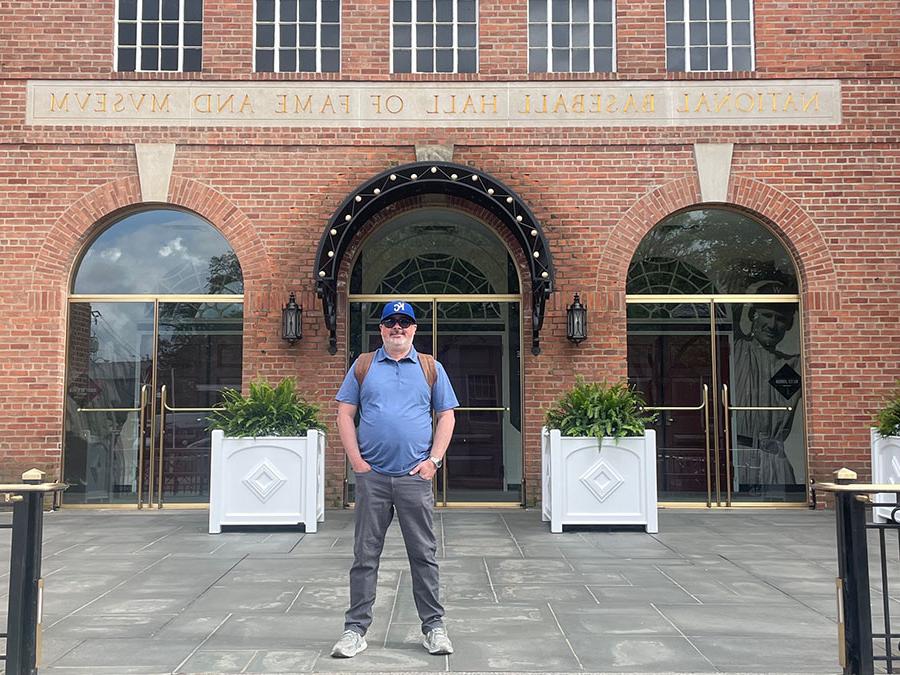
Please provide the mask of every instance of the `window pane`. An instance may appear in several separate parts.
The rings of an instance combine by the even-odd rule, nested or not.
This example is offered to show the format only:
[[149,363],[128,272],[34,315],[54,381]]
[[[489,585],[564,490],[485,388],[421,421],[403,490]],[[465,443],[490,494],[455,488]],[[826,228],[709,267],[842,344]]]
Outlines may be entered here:
[[710,65],[710,70],[716,70],[723,71],[728,69],[727,51],[727,47],[714,47],[709,49]]
[[612,0],[594,0],[594,22],[612,22]]
[[315,47],[316,43],[316,26],[313,24],[304,24],[299,26],[299,45],[305,47]]
[[458,27],[458,47],[476,47],[476,42],[477,30],[475,26],[466,25]]
[[685,72],[685,50],[682,48],[667,48],[667,71],[672,72]]
[[438,25],[436,29],[436,46],[441,47],[453,47],[453,25]]
[[416,0],[417,21],[423,22],[427,21],[429,22],[433,21],[433,7],[432,0]]
[[297,0],[280,0],[280,21],[287,22],[292,22],[296,21],[298,13],[298,4]]
[[476,21],[476,4],[475,0],[458,0],[457,14],[457,21],[462,22],[468,22],[472,23]]
[[547,52],[543,49],[531,49],[529,52],[529,72],[547,72]]
[[316,51],[309,49],[301,49],[298,53],[298,57],[297,70],[304,72],[316,72]]
[[457,57],[458,67],[458,72],[463,73],[474,73],[477,69],[477,54],[476,50],[462,49],[464,50],[459,50]]
[[684,39],[684,23],[666,23],[666,45],[671,47],[674,46],[682,46],[685,44]]
[[727,44],[727,24],[723,22],[713,22],[709,24],[709,40],[711,45],[723,45]]
[[154,20],[159,18],[159,0],[145,0],[142,9],[142,18],[145,20]]
[[271,24],[268,25],[259,25],[257,28],[257,47],[274,47],[275,26]]
[[696,46],[708,44],[707,39],[707,24],[700,22],[691,22],[690,27],[690,44]]
[[453,50],[442,49],[436,51],[436,72],[453,72]]
[[393,33],[394,43],[394,47],[411,47],[411,26],[401,26],[395,25]]
[[162,37],[161,44],[167,46],[178,46],[179,42],[179,24],[167,23],[162,25]]
[[546,21],[547,17],[547,0],[529,0],[529,21],[538,22]]
[[690,0],[689,5],[689,16],[690,20],[701,20],[706,18],[706,0]]
[[299,10],[298,17],[300,22],[316,22],[317,18],[317,11],[316,0],[299,0]]
[[270,50],[256,50],[256,72],[274,72],[274,52]]
[[612,25],[606,24],[595,26],[594,33],[594,47],[612,47],[613,43],[613,29]]
[[735,22],[733,25],[733,44],[738,45],[751,45],[750,25],[749,22]]
[[293,47],[297,46],[297,28],[296,24],[281,24],[279,32],[279,47]]
[[568,72],[570,68],[569,65],[569,49],[554,49],[552,52],[552,72]]
[[296,71],[297,57],[297,53],[295,49],[279,49],[279,72],[292,72]]
[[416,71],[425,73],[430,72],[434,72],[434,57],[432,49],[418,49],[416,52]]
[[749,0],[733,0],[732,11],[732,20],[750,20],[750,9]]
[[178,70],[178,48],[174,49],[161,49],[161,59],[160,70],[173,71]]
[[453,0],[436,0],[436,20],[440,22],[451,22],[453,19]]
[[202,21],[202,0],[184,0],[185,3],[184,8],[184,17],[185,21]]
[[159,60],[159,50],[156,48],[145,48],[141,50],[141,70],[158,70]]
[[552,46],[557,47],[569,47],[569,24],[563,24],[561,25],[553,25],[552,32]]
[[275,0],[257,0],[257,21],[274,21],[275,13]]
[[675,21],[684,19],[683,12],[683,0],[666,0],[666,21]]
[[133,72],[136,67],[136,49],[132,48],[118,49],[118,70],[124,72]]
[[529,26],[529,45],[532,47],[543,47],[547,46],[547,28],[545,24],[533,24]]
[[142,45],[154,46],[159,44],[159,24],[153,23],[142,23],[141,40]]
[[572,20],[575,22],[589,22],[589,0],[572,0]]
[[569,22],[569,0],[552,0],[552,22]]
[[590,37],[588,24],[576,24],[572,26],[572,47],[586,47],[590,46]]
[[340,72],[340,54],[339,50],[334,50],[327,49],[322,50],[321,59],[321,68],[322,72]]
[[119,0],[119,20],[135,20],[137,17],[137,0]]
[[185,24],[184,29],[184,46],[201,46],[202,42],[202,24]]
[[340,23],[340,4],[339,0],[322,0],[321,11],[322,9],[322,21],[328,23]]
[[395,0],[393,7],[394,7],[394,22],[408,23],[411,22],[411,3],[407,0]]
[[407,73],[411,72],[411,50],[394,50],[393,55],[393,72],[398,73]]
[[416,37],[416,46],[421,47],[431,47],[433,44],[433,33],[432,35],[433,24],[417,24]]
[[[334,47],[336,48],[340,46],[340,29],[339,25],[324,25],[322,28],[322,33],[321,46],[326,47]],[[304,46],[306,43],[302,43]]]
[[613,72],[612,49],[596,49],[594,52],[594,72]]
[[713,20],[723,20],[727,19],[726,8],[726,0],[709,0],[709,18]]
[[126,23],[120,23],[118,27],[118,39],[119,45],[125,46],[126,45],[136,45],[137,28],[136,24]]
[[574,72],[586,72],[590,71],[590,49],[572,49],[572,61],[571,70]]
[[708,70],[708,50],[704,47],[699,48],[691,48],[690,52],[691,64],[691,70],[694,71]]
[[179,20],[179,0],[162,0],[162,20]]
[[185,49],[182,57],[183,66],[182,68],[184,72],[200,72],[202,68],[202,49]]
[[732,52],[732,70],[737,71],[748,71],[752,70],[751,48],[747,47],[735,47]]

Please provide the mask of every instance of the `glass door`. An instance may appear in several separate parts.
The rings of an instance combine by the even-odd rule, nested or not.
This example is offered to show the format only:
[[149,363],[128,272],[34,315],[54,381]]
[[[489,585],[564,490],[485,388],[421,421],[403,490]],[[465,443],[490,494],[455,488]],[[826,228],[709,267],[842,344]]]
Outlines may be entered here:
[[64,479],[70,486],[64,500],[66,504],[98,505],[118,504],[161,508],[164,503],[209,502],[210,433],[206,429],[206,413],[219,401],[221,389],[241,387],[242,339],[242,302],[168,301],[155,300],[146,302],[82,301],[70,303],[66,412],[64,447]]
[[804,502],[806,498],[806,457],[802,418],[798,302],[747,297],[736,303],[709,298],[705,303],[673,298],[654,302],[628,302],[628,358],[629,380],[644,395],[649,409],[657,411],[657,468],[659,501],[705,503],[708,507],[760,502]]
[[[456,426],[443,468],[435,477],[436,500],[446,506],[451,502],[522,502],[521,380],[519,356],[521,339],[519,302],[508,297],[499,300],[458,296],[415,296],[411,301],[418,320],[414,346],[418,352],[435,355],[444,367],[461,405],[455,410]],[[350,300],[349,363],[353,363],[361,353],[378,349],[382,343],[378,326],[382,304],[394,296]],[[355,501],[355,476],[348,470],[346,501]]]

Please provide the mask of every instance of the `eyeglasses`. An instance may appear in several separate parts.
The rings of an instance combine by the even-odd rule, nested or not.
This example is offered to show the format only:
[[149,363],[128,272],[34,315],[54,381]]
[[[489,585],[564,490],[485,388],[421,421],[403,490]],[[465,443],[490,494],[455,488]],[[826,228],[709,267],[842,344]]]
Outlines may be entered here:
[[415,323],[414,321],[407,317],[397,318],[390,317],[381,321],[381,325],[389,329],[399,324],[402,329],[406,329]]

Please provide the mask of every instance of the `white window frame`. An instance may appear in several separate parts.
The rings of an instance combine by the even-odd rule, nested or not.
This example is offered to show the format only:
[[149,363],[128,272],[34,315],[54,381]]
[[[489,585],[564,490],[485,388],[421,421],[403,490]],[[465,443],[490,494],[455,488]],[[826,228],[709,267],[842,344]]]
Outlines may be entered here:
[[[690,0],[683,0],[683,16],[681,20],[670,21],[666,15],[664,24],[682,24],[684,32],[685,67],[683,71],[669,71],[670,72],[735,72],[733,65],[733,51],[735,47],[742,48],[749,46],[750,52],[750,71],[755,71],[756,67],[755,58],[755,11],[754,0],[748,0],[749,8],[750,45],[735,45],[733,41],[733,29],[735,21],[732,17],[732,0],[726,0],[726,17],[724,21],[726,25],[726,42],[727,66],[724,70],[708,68],[702,69],[693,69],[691,62],[691,21],[689,16]],[[706,18],[704,22],[707,28],[707,38],[705,47],[708,51],[713,46],[709,44],[709,26],[711,22],[709,18],[709,0],[706,0]],[[666,60],[666,68],[668,72],[668,54]],[[666,50],[672,47],[666,42]],[[739,22],[745,22],[741,18]],[[723,45],[714,45],[718,47]]]
[[[321,42],[323,21],[322,0],[316,0],[317,10],[315,26],[316,43],[315,47],[316,69],[313,71],[296,68],[292,70],[281,70],[280,55],[282,47],[280,43],[281,33],[279,27],[281,23],[281,1],[275,0],[275,7],[274,22],[273,71],[257,71],[257,51],[267,50],[270,48],[258,48],[257,43],[257,29],[260,22],[256,19],[258,0],[253,1],[253,33],[252,38],[253,72],[291,72],[295,73],[322,72],[322,52],[323,48]],[[342,22],[343,0],[338,0],[340,8],[338,25],[338,43],[337,47],[339,67],[337,71],[324,71],[328,72],[340,72],[342,47]],[[301,23],[299,19],[299,5],[297,19],[293,24],[297,27],[298,41],[299,45],[299,27]],[[294,51],[299,50],[299,46],[294,46]],[[335,25],[329,22],[324,25]],[[313,47],[303,47],[309,50]],[[335,49],[329,46],[329,50]],[[261,22],[267,24],[270,22]]]
[[[528,2],[528,15],[527,19],[528,31],[528,73],[578,73],[617,72],[617,1],[613,0],[611,16],[612,28],[612,68],[608,71],[595,71],[595,56],[594,37],[597,24],[594,15],[594,4],[593,0],[588,0],[588,13],[589,39],[588,43],[589,59],[589,69],[585,71],[576,71],[571,68],[572,61],[571,54],[573,49],[571,36],[573,23],[572,18],[572,0],[569,0],[569,47],[569,70],[554,70],[552,64],[552,29],[554,24],[552,20],[552,0],[541,0],[547,4],[546,12],[547,44],[544,48],[546,52],[547,70],[532,71],[531,52],[542,49],[533,47],[530,42],[530,25],[538,25],[544,22],[532,22],[530,14],[531,3]],[[606,24],[605,20],[602,24]]]
[[[185,0],[178,0],[179,5],[178,30],[178,45],[162,45],[162,27],[164,23],[169,24],[176,22],[171,20],[163,21],[162,16],[161,0],[137,0],[136,16],[135,20],[121,20],[122,23],[136,23],[136,45],[119,45],[119,36],[120,19],[119,12],[120,4],[119,0],[115,0],[114,25],[114,71],[119,72],[183,72],[184,51],[186,47],[184,43],[185,13]],[[153,69],[143,69],[141,65],[141,52],[145,47],[160,50],[159,66],[162,62],[161,49],[166,48],[177,48],[178,60],[177,70],[164,70],[160,67]],[[119,56],[119,48],[135,48],[135,67],[133,71],[120,71]],[[158,41],[153,45],[142,45],[144,25],[151,23],[159,26]],[[158,20],[145,21],[142,19],[144,2],[156,2],[160,7]],[[202,72],[203,50],[203,37],[199,46],[189,45],[187,49],[199,49],[201,62],[200,70],[191,72]],[[191,25],[199,23],[202,35],[204,21],[203,14],[208,0],[204,0],[200,21],[190,21]]]
[[[449,71],[437,71],[436,66],[436,59],[432,60],[433,66],[431,70],[423,71],[418,70],[416,54],[417,50],[417,0],[411,0],[411,13],[410,28],[411,36],[410,55],[410,70],[399,73],[452,74],[459,74],[459,31],[458,8],[457,0],[453,0],[453,18],[451,24],[453,28],[453,44],[450,48],[453,54],[453,69]],[[465,47],[461,49],[475,49],[475,66],[474,73],[478,73],[480,69],[480,0],[475,0],[475,44],[473,48]],[[394,49],[407,49],[406,47],[400,48],[394,48],[394,30],[395,26],[394,9],[394,0],[388,0],[390,4],[390,72],[396,74],[394,60]],[[436,45],[436,29],[439,24],[436,17],[436,8],[433,0],[432,1],[434,19],[431,21],[432,39],[432,45],[430,49],[434,52],[438,49]],[[447,25],[444,21],[440,25]]]

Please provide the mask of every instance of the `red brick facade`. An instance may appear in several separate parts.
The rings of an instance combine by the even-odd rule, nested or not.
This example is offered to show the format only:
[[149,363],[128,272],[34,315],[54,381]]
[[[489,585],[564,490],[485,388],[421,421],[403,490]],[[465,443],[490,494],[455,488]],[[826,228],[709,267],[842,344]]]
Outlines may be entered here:
[[[345,295],[339,302],[338,353],[332,357],[312,275],[318,238],[337,207],[359,184],[393,165],[414,161],[416,145],[453,144],[454,160],[491,174],[515,190],[540,220],[554,256],[556,287],[547,307],[540,357],[523,352],[525,471],[530,501],[536,500],[540,473],[539,434],[544,408],[580,375],[609,380],[626,375],[625,273],[640,239],[666,215],[702,202],[693,152],[694,143],[734,143],[728,203],[766,222],[792,252],[801,278],[808,453],[812,478],[825,479],[840,465],[868,474],[868,429],[876,406],[900,375],[900,83],[900,5],[894,0],[755,1],[755,73],[666,73],[663,0],[617,0],[617,74],[528,75],[526,2],[482,0],[479,13],[479,75],[390,75],[388,2],[344,0],[342,14],[342,72],[338,75],[252,73],[252,1],[205,0],[202,74],[117,73],[113,71],[114,1],[85,3],[4,2],[0,14],[0,478],[9,482],[34,465],[59,476],[65,376],[66,300],[73,272],[85,244],[112,218],[141,202],[134,143],[175,143],[177,147],[168,201],[197,213],[219,229],[239,256],[245,280],[244,380],[297,375],[303,389],[324,405],[331,428],[327,468],[328,499],[336,501],[344,473],[331,402],[346,368],[344,341]],[[45,79],[265,81],[270,80],[421,81],[840,79],[841,125],[548,128],[403,128],[399,129],[46,127],[26,124],[26,81]],[[304,340],[291,348],[279,338],[280,307],[293,288],[304,308]],[[565,340],[565,306],[578,291],[590,311],[590,338],[577,348]]]

